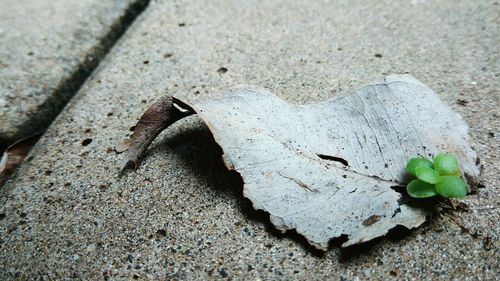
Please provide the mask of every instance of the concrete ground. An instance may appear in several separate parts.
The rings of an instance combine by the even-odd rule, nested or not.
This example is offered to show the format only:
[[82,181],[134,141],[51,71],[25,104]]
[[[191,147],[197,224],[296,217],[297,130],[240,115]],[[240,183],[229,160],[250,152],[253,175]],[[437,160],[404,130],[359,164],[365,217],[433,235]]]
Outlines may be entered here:
[[[499,274],[499,144],[498,95],[500,67],[499,52],[499,3],[494,1],[207,1],[153,1],[130,28],[47,131],[12,180],[0,190],[0,275],[2,279],[42,277],[46,279],[200,279],[369,280],[495,280]],[[470,134],[483,166],[483,188],[462,201],[470,207],[432,217],[424,226],[412,231],[396,231],[387,237],[343,251],[334,240],[330,251],[323,254],[312,250],[296,233],[281,235],[272,228],[265,213],[253,211],[250,203],[242,197],[242,182],[238,175],[227,171],[220,160],[221,151],[206,128],[196,116],[181,121],[161,135],[153,144],[139,169],[122,177],[118,176],[122,155],[116,155],[112,148],[130,133],[129,129],[152,102],[166,93],[187,99],[207,98],[230,86],[242,83],[266,87],[286,100],[301,104],[328,99],[377,79],[388,73],[409,73],[435,90],[470,126]]]
[[32,134],[44,131],[86,79],[116,40],[140,11],[142,11],[149,1],[143,0],[110,1],[90,0],[17,0],[15,1],[1,1],[0,6],[0,122],[0,149],[3,143],[9,143]]

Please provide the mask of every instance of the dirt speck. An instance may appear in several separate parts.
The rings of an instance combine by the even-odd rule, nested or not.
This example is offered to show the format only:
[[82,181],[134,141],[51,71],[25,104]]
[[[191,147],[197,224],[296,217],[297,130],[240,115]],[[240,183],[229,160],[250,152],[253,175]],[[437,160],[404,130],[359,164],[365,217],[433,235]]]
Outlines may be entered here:
[[229,70],[225,67],[221,67],[216,71],[220,74],[223,74],[227,72]]
[[228,277],[228,273],[226,272],[225,268],[220,268],[218,271],[220,275],[222,278],[226,278]]
[[82,147],[83,146],[86,146],[90,144],[92,141],[92,139],[91,138],[87,138],[85,139],[81,142]]
[[366,227],[371,225],[375,223],[381,219],[381,216],[377,215],[373,215],[369,217],[362,222],[363,225],[366,226]]
[[167,236],[167,233],[165,229],[160,229],[156,232],[157,236],[162,237],[162,238]]

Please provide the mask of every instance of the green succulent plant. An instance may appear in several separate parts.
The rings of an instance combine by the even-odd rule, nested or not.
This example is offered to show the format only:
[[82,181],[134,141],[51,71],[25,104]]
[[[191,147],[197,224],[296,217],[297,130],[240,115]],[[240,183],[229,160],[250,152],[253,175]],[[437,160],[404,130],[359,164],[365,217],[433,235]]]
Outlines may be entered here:
[[457,159],[453,154],[447,153],[440,153],[433,158],[433,161],[422,157],[411,158],[408,162],[406,168],[407,173],[416,178],[407,184],[407,191],[410,196],[416,198],[428,198],[436,195],[440,195],[447,198],[462,198],[466,196],[467,192],[467,185],[462,178]]

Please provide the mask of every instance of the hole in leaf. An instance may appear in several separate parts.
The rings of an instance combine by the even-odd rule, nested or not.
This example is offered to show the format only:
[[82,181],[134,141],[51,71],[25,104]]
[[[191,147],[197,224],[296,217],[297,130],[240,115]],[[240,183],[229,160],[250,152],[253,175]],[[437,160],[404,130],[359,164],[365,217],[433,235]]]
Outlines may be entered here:
[[397,214],[401,212],[401,208],[398,207],[393,213],[391,217],[392,218],[394,218]]
[[339,157],[332,156],[321,154],[317,154],[318,157],[322,159],[327,160],[339,162],[345,166],[349,166],[348,162],[344,159]]

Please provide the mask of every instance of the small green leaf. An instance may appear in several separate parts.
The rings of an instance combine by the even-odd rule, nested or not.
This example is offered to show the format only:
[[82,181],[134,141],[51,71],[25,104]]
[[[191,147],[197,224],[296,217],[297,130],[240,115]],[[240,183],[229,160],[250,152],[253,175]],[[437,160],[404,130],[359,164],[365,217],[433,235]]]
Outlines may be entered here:
[[467,185],[461,178],[454,176],[441,176],[438,182],[435,187],[436,192],[444,197],[451,198],[462,198],[466,196],[467,192]]
[[451,154],[447,153],[441,153],[434,157],[433,162],[434,160],[434,167],[437,172],[441,175],[455,175],[460,172],[459,169],[458,162],[455,156]]
[[416,176],[416,168],[421,166],[425,166],[431,168],[433,168],[433,164],[430,160],[420,157],[414,157],[416,158],[411,158],[408,162],[406,167],[406,171],[411,175]]
[[427,183],[432,184],[436,184],[439,180],[439,174],[434,169],[430,168],[427,166],[420,166],[416,168],[416,174],[417,178]]
[[415,179],[410,182],[407,186],[407,191],[410,196],[416,198],[426,198],[431,197],[437,195],[434,186],[435,185],[429,184],[418,179]]

